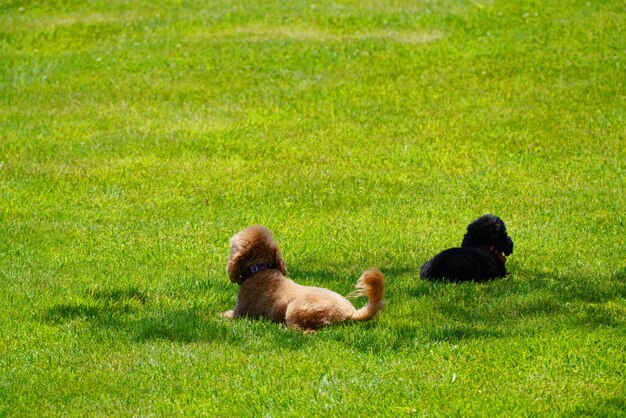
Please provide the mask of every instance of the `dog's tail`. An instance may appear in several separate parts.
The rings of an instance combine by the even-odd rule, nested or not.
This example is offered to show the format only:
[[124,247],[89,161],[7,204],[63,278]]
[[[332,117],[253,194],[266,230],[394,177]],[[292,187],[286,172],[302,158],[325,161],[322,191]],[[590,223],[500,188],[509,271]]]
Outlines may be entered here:
[[363,273],[357,282],[355,290],[346,296],[352,298],[363,296],[367,296],[369,298],[367,305],[360,309],[356,310],[351,319],[362,321],[368,320],[374,317],[384,306],[382,299],[384,295],[384,276],[381,271],[376,268],[371,268]]

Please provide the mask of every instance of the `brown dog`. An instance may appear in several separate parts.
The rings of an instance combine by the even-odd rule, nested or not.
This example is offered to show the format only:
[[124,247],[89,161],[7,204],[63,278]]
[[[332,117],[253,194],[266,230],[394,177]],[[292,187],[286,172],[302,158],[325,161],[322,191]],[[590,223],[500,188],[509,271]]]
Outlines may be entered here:
[[286,277],[286,268],[279,249],[269,230],[263,226],[255,225],[242,230],[231,238],[230,243],[231,253],[227,268],[231,282],[238,283],[240,287],[235,308],[221,314],[230,319],[244,316],[253,317],[265,317],[276,322],[285,323],[289,328],[299,330],[314,330],[329,324],[352,320],[364,321],[373,318],[384,306],[382,299],[384,292],[384,275],[377,269],[373,268],[363,273],[356,285],[356,290],[347,297],[367,296],[369,300],[367,305],[358,310],[344,297],[327,289],[299,285]]

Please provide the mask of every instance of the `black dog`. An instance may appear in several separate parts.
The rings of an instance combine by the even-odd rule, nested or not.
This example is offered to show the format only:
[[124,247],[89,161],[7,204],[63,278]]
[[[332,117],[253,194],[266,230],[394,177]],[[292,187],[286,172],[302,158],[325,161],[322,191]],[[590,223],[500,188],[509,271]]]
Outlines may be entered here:
[[436,255],[421,267],[421,277],[425,279],[445,279],[459,282],[472,280],[477,281],[483,281],[494,278],[503,277],[508,274],[505,268],[506,256],[513,253],[513,242],[508,235],[504,222],[496,216],[488,214],[473,221],[468,227],[460,248],[450,248]]

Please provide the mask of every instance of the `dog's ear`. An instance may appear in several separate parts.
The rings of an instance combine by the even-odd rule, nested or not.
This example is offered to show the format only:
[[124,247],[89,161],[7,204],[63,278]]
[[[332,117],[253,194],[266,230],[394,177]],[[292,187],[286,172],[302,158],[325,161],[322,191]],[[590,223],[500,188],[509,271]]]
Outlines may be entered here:
[[242,239],[241,232],[233,236],[230,240],[230,255],[227,267],[227,271],[230,281],[234,283],[239,283],[243,268],[247,258],[245,255],[247,252],[247,246]]
[[229,259],[227,266],[227,272],[229,276],[230,281],[234,283],[239,283],[242,272],[241,267],[242,269],[243,255],[241,251],[237,251],[232,253]]
[[504,254],[504,255],[508,256],[513,253],[513,245],[514,245],[512,240],[509,236],[505,236],[503,241],[504,241],[501,247],[499,247]]
[[281,254],[280,249],[276,246],[275,245],[273,260],[273,265],[281,271],[283,275],[287,275],[287,273],[286,266]]

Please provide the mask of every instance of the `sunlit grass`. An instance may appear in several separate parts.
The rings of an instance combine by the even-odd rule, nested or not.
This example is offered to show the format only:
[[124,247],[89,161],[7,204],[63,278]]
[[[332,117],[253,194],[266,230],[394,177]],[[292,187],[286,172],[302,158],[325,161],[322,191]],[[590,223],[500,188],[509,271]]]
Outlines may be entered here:
[[[581,415],[616,416],[625,410],[626,318],[625,121],[626,15],[620,2],[374,2],[229,2],[7,1],[0,6],[0,416],[206,415],[215,416]],[[217,315],[233,306],[237,290],[224,273],[230,235],[252,222],[266,225],[276,234],[293,280],[348,293],[363,270],[376,265],[387,275],[387,309],[373,322],[337,326],[304,336],[263,320],[227,322]],[[516,247],[508,262],[509,278],[480,285],[431,283],[419,280],[419,266],[437,251],[460,244],[467,223],[486,212],[504,218]]]

